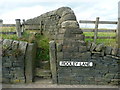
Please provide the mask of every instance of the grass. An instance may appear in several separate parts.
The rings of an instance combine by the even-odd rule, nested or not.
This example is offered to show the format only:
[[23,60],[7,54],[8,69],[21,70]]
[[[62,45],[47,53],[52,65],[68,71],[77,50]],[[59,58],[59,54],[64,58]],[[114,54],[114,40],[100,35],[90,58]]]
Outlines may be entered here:
[[1,28],[0,26],[0,32],[15,32],[15,30],[16,32],[15,27],[3,27]]
[[[98,44],[99,43],[103,43],[107,46],[112,46],[112,47],[116,46],[116,39],[97,39],[96,43]],[[103,37],[101,36],[107,37],[107,36],[111,37],[116,36],[116,33],[110,32],[98,32],[98,38],[99,36]],[[84,32],[83,34],[86,36],[94,36],[94,32]],[[86,38],[85,40],[86,42],[89,41],[93,42],[93,39],[90,39]]]

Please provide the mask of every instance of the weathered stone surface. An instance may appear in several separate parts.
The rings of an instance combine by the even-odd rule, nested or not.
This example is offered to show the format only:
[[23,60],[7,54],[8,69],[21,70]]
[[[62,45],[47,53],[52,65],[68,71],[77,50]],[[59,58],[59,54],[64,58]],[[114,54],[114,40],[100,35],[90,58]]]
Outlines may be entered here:
[[60,52],[62,51],[63,45],[62,43],[58,43],[57,46],[57,51]]
[[56,45],[54,41],[50,41],[49,43],[50,47],[49,46],[50,56],[50,63],[51,67],[52,79],[53,83],[57,83],[57,76],[56,63],[57,56],[56,55]]
[[104,45],[105,44],[99,44],[97,45],[95,50],[99,52],[100,51],[103,49]]
[[68,7],[60,7],[62,8],[58,8],[56,12],[56,14],[58,14],[60,16],[64,16],[64,15],[69,13],[73,13],[73,11]]
[[105,50],[105,54],[107,54],[107,55],[111,54],[112,48],[110,47],[106,47]]
[[18,49],[22,51],[23,54],[25,54],[26,50],[26,48],[28,44],[29,43],[21,41],[20,40]]
[[63,52],[78,52],[79,48],[78,50],[78,47],[75,47],[64,45],[63,48]]
[[[50,62],[52,74],[53,83],[64,84],[98,84],[96,85],[102,84],[106,85],[113,82],[115,75],[118,71],[118,62],[120,53],[114,49],[110,49],[112,48],[110,47],[103,48],[105,47],[101,44],[98,44],[98,45],[94,43],[87,43],[87,47],[84,39],[84,35],[81,33],[83,33],[80,28],[79,30],[79,25],[77,21],[74,13],[70,8],[66,7],[62,7],[54,11],[43,14],[40,16],[26,21],[27,24],[37,24],[41,27],[39,28],[42,32],[43,29],[43,33],[50,36],[50,40],[55,40],[55,42],[53,41],[50,42]],[[67,67],[63,67],[59,65],[59,61],[82,61],[89,62],[89,61],[93,62],[93,66],[91,67]],[[118,78],[117,76],[115,79],[117,80]],[[18,80],[19,80],[19,78],[15,78]],[[38,28],[37,26],[35,27]],[[20,45],[23,46],[25,45]],[[40,23],[41,21],[41,25]]]
[[117,56],[119,56],[120,58],[120,49],[119,47],[117,54]]
[[87,51],[87,47],[85,46],[79,46],[79,52],[86,52]]
[[51,71],[50,70],[46,70],[38,68],[36,68],[36,69],[35,73],[36,71],[35,75],[41,77],[41,76],[46,77],[51,77]]
[[112,48],[112,50],[111,54],[116,56],[117,54],[118,49],[116,48]]
[[[33,71],[35,67],[34,68],[35,64],[34,66],[36,54],[36,44],[32,43],[34,44],[29,43],[26,51],[26,54],[25,58],[26,56],[25,61],[25,66],[26,64],[25,68],[26,82],[27,83],[31,83],[33,81],[34,71]],[[25,43],[25,45],[26,45],[26,44]]]
[[92,43],[93,42],[88,41],[86,44],[87,50],[90,50]]
[[14,40],[12,44],[12,49],[17,49],[18,47],[19,41],[15,40]]
[[[32,63],[30,61],[26,64],[25,63],[26,60],[25,59],[26,56],[30,54],[31,58],[33,55],[33,57],[35,56],[34,54],[36,53],[32,53],[32,55],[31,52],[26,53],[27,43],[28,42],[22,42],[22,41],[20,42],[15,40],[11,40],[7,39],[7,41],[5,38],[4,43],[4,47],[3,45],[4,50],[3,54],[4,54],[2,58],[2,78],[3,78],[2,82],[5,83],[25,83],[26,76],[25,75],[26,72],[25,69],[26,66],[24,65],[29,65],[27,64]],[[26,68],[30,69],[32,68],[28,67]],[[28,59],[30,60],[34,58],[32,58]],[[35,48],[34,50],[31,51],[34,52]],[[29,73],[29,70],[28,71]]]
[[71,14],[67,14],[61,17],[63,18],[60,19],[60,23],[61,22],[69,20],[76,20],[76,15],[75,17],[74,13],[69,13]]
[[3,45],[5,48],[9,48],[11,45],[13,40],[6,39],[3,41]]
[[96,44],[94,43],[92,43],[90,50],[91,51],[95,50],[96,46]]
[[79,26],[78,22],[76,21],[64,21],[61,25],[62,28],[78,28]]

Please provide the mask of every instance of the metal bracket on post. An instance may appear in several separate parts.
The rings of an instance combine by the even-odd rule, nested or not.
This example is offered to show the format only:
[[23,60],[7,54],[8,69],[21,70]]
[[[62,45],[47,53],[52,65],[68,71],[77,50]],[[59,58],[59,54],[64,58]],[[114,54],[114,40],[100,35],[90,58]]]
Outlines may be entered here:
[[15,19],[16,23],[16,33],[19,39],[21,36],[21,30],[22,32],[21,26],[20,19]]

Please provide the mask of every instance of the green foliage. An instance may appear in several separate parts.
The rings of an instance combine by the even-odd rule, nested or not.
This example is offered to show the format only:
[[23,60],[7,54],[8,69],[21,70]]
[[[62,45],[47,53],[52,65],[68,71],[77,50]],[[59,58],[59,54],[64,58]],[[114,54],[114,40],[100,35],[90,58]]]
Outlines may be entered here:
[[[26,41],[30,43],[37,43],[37,47],[38,45],[37,50],[37,54],[36,59],[38,63],[40,60],[44,61],[49,60],[49,39],[44,35],[39,34],[38,30],[36,31],[31,31],[27,30],[29,31],[25,31],[20,39],[19,37],[18,39],[17,35],[8,35],[2,34],[2,38],[5,39],[11,39],[21,41]],[[8,29],[11,29],[9,30],[14,31],[15,28],[10,28],[12,29],[9,28],[4,28],[3,31],[8,31]]]
[[35,39],[38,46],[37,53],[37,60],[43,60],[41,61],[49,60],[49,40],[46,36],[38,34],[36,34],[35,37],[37,39]]
[[17,57],[21,55],[22,55],[22,54],[21,50],[17,49],[11,49],[12,47],[11,46],[3,45],[2,46],[2,56],[13,56]]

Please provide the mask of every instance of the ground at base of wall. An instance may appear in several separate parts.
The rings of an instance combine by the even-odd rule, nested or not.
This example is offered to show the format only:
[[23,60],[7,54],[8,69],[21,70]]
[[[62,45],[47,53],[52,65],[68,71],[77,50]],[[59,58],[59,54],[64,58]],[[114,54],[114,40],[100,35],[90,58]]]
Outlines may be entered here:
[[114,86],[104,85],[64,85],[50,84],[51,83],[47,84],[41,84],[37,82],[38,83],[24,84],[11,84],[13,85],[8,84],[4,84],[3,87],[4,88],[120,88],[118,86]]
[[3,84],[2,87],[5,88],[117,88],[120,86],[110,85],[66,85],[58,84],[60,85],[56,84],[52,84],[52,79],[46,79],[40,78],[36,78],[35,82],[27,84]]

